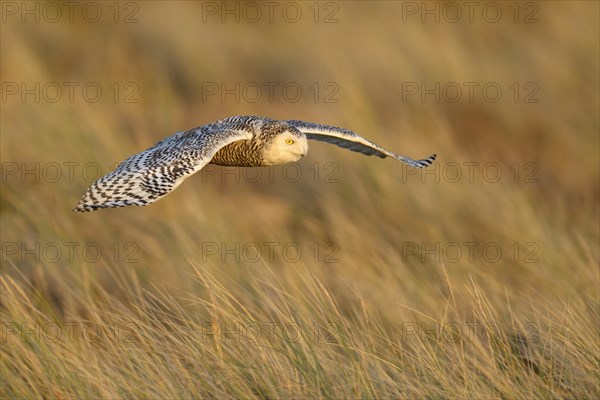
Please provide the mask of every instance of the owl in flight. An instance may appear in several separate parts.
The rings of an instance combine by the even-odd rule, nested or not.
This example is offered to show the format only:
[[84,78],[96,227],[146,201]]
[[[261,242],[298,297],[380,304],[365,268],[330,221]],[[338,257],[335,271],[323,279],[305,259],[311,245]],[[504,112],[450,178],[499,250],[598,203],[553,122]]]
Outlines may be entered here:
[[210,163],[219,165],[249,167],[278,165],[297,161],[307,153],[308,149],[307,139],[328,142],[350,150],[371,156],[375,155],[381,158],[390,157],[416,168],[429,166],[436,158],[435,154],[421,160],[414,160],[391,152],[347,129],[297,120],[280,121],[258,116],[236,116],[227,118],[183,132],[179,132],[159,142],[150,148],[125,160],[113,171],[100,178],[89,188],[73,211],[78,212],[88,212],[103,208],[112,208],[132,205],[143,206],[154,202],[168,194],[176,188],[188,177]]

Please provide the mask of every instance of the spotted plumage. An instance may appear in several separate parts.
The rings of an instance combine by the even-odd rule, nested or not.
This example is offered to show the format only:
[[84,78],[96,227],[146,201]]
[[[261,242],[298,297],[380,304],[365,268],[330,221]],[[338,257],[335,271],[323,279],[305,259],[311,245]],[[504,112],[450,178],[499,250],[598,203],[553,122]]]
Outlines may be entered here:
[[375,155],[382,158],[391,157],[417,168],[427,167],[435,160],[435,154],[425,159],[417,160],[395,154],[387,150],[347,129],[295,120],[279,121],[257,116],[237,116],[224,119],[183,132],[179,132],[159,142],[150,148],[125,160],[113,171],[100,178],[89,188],[73,211],[86,212],[104,208],[122,207],[131,205],[144,206],[161,198],[173,191],[182,181],[208,164],[249,167],[277,165],[297,161],[305,155],[308,149],[307,139],[323,141],[367,155]]

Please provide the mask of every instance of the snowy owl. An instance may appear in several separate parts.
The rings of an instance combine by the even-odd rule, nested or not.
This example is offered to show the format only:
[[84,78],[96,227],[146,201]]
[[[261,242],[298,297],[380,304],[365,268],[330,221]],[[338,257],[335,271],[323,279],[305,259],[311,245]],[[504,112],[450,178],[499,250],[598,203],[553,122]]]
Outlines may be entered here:
[[278,165],[297,161],[308,152],[307,138],[331,143],[347,149],[367,155],[375,155],[381,158],[392,157],[413,167],[420,168],[430,165],[436,158],[435,154],[421,160],[400,156],[385,149],[347,129],[296,120],[279,121],[259,116],[236,116],[227,118],[183,132],[179,132],[159,142],[150,148],[125,160],[113,171],[100,178],[89,188],[73,211],[78,212],[88,212],[103,208],[112,208],[132,205],[143,206],[154,202],[170,193],[188,177],[210,163],[219,165],[249,167]]

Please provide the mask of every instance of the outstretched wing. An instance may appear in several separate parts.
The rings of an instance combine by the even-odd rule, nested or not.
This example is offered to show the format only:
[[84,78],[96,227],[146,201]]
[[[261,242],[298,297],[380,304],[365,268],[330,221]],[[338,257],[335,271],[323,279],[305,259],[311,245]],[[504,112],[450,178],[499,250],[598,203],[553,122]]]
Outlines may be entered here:
[[436,159],[436,153],[427,158],[419,160],[414,160],[408,157],[398,155],[360,136],[354,132],[347,129],[331,126],[296,120],[288,120],[283,122],[285,122],[299,130],[306,135],[308,139],[318,140],[334,144],[344,148],[370,156],[374,155],[381,158],[390,157],[394,158],[416,168],[422,168],[431,164]]
[[78,212],[88,212],[103,208],[123,207],[131,205],[144,206],[157,200],[168,194],[182,183],[186,178],[203,168],[213,157],[218,150],[231,143],[241,140],[247,140],[252,137],[252,133],[243,129],[239,125],[222,124],[199,127],[186,132],[179,132],[163,140],[152,147],[125,160],[115,170],[100,178],[89,188],[73,211]]

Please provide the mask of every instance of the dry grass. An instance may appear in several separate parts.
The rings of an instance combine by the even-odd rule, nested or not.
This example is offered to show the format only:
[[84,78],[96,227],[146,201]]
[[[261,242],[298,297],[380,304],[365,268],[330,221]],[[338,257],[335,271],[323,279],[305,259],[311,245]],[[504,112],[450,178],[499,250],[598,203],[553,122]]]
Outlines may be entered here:
[[[600,396],[599,189],[599,84],[598,2],[540,2],[537,24],[512,23],[511,3],[502,3],[505,18],[496,25],[477,17],[473,23],[421,23],[417,17],[401,23],[402,3],[341,3],[336,24],[314,24],[307,3],[300,3],[306,17],[297,23],[220,23],[217,18],[202,23],[202,4],[185,2],[166,7],[156,2],[139,3],[138,24],[114,24],[109,17],[98,23],[23,23],[12,17],[2,24],[1,72],[4,96],[8,83],[97,82],[105,91],[99,103],[86,102],[77,90],[74,101],[50,102],[12,94],[1,102],[2,182],[0,210],[2,223],[0,393],[3,398],[473,398],[596,398]],[[393,150],[417,158],[437,151],[440,162],[426,175],[415,175],[390,160],[371,159],[316,142],[298,165],[303,177],[293,183],[285,168],[263,169],[258,183],[222,174],[223,169],[210,168],[189,179],[173,194],[150,207],[107,210],[81,216],[70,211],[89,184],[83,176],[85,163],[93,162],[105,169],[173,132],[240,113],[312,120],[348,127]],[[473,102],[402,100],[402,82],[497,82],[504,92],[496,104],[477,96]],[[277,96],[273,102],[202,98],[205,83],[297,82],[304,91],[296,104]],[[109,86],[132,82],[139,88],[138,103],[115,102]],[[336,82],[338,103],[314,102],[312,83]],[[538,103],[513,102],[512,83],[536,83]],[[503,176],[495,183],[481,175],[485,165],[499,166]],[[55,180],[47,167],[59,163],[63,175]],[[460,165],[464,177],[453,182],[451,166]],[[303,253],[299,260],[282,250],[286,245]],[[469,182],[467,164],[479,162]],[[77,163],[71,180],[65,162]]]

